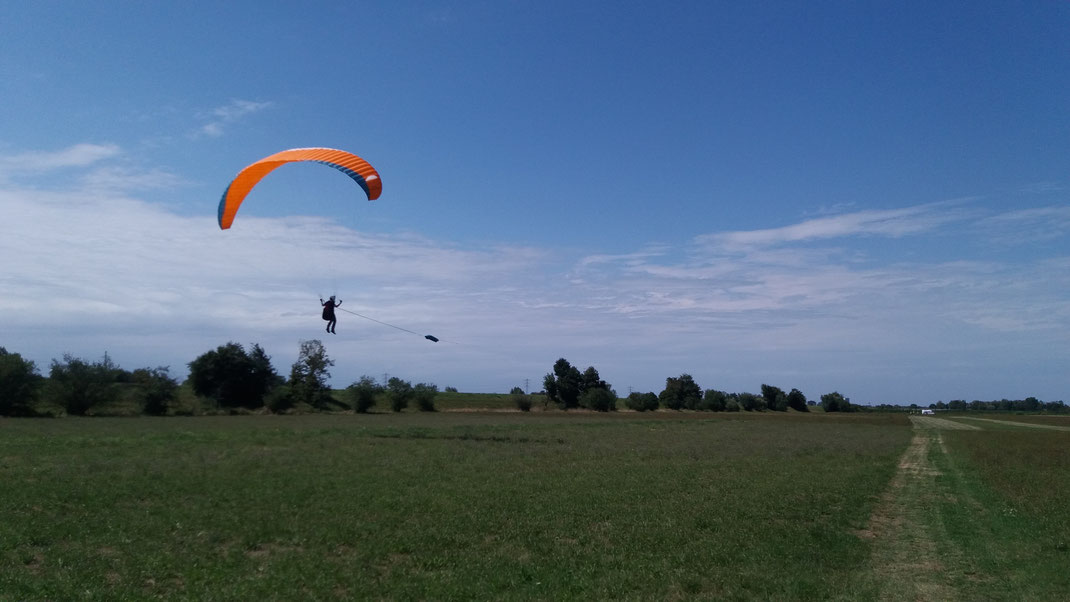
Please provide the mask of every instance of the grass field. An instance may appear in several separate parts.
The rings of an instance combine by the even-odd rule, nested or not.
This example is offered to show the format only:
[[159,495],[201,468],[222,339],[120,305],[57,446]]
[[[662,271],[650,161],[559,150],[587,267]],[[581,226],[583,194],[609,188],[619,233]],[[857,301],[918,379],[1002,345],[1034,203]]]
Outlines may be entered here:
[[[931,543],[941,587],[923,591],[966,599],[1058,599],[1070,592],[1070,583],[1053,571],[1069,560],[1067,432],[1026,430],[918,431],[904,415],[707,414],[689,413],[438,412],[434,413],[0,420],[0,600],[137,599],[549,599],[951,599],[913,595],[900,583],[910,572],[889,572],[886,560],[905,563],[922,549],[890,545],[898,541]],[[890,487],[903,478],[902,457],[919,442],[919,432],[931,438],[924,486]],[[893,492],[920,516],[875,529],[875,517],[907,512],[888,503]]]

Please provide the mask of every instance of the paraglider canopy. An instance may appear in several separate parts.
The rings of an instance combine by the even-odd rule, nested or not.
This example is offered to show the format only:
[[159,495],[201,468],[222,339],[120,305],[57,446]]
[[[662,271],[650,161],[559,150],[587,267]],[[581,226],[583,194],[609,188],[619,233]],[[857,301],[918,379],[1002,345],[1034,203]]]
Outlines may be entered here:
[[222,196],[218,210],[218,222],[221,229],[229,229],[242,202],[256,184],[269,173],[282,165],[293,162],[306,161],[318,162],[335,168],[346,174],[359,184],[366,194],[369,201],[379,198],[382,190],[382,183],[378,173],[367,161],[349,152],[330,148],[300,148],[282,151],[266,157],[243,168],[230,183]]

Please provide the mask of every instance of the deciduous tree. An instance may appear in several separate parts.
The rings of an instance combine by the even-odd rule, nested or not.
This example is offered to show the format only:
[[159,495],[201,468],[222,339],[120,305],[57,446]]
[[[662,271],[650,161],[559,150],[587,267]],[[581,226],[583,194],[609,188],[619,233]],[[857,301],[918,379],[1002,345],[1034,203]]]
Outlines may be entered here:
[[345,395],[350,405],[356,413],[365,413],[376,404],[377,397],[383,391],[383,387],[377,383],[373,377],[365,375],[357,381],[351,384],[345,391]]
[[137,397],[143,413],[151,415],[165,415],[175,398],[178,385],[176,380],[170,376],[168,367],[158,367],[151,369],[145,368],[134,370],[131,375],[132,382],[137,386]]
[[808,412],[808,403],[804,394],[794,387],[787,396],[788,407],[800,412]]
[[51,397],[69,414],[78,416],[85,415],[92,409],[109,401],[114,397],[116,389],[116,368],[107,356],[102,360],[91,364],[65,353],[62,363],[54,359],[51,366],[48,385]]
[[298,360],[292,365],[289,383],[294,401],[305,403],[317,409],[326,409],[333,399],[328,382],[330,375],[329,368],[334,365],[334,361],[328,357],[325,347],[319,339],[300,341]]
[[702,390],[695,382],[691,375],[685,373],[677,377],[667,377],[665,389],[659,395],[660,404],[668,409],[679,410],[686,408],[696,408],[699,404],[703,395]]
[[241,344],[230,342],[212,351],[207,352],[189,363],[190,372],[189,380],[195,393],[213,399],[222,406],[255,408],[263,405],[265,395],[274,387],[281,384],[282,380],[271,365],[270,358],[258,344],[254,344],[251,352],[247,354]]
[[34,362],[23,358],[17,353],[10,353],[4,348],[0,346],[0,416],[28,416],[34,414],[34,405],[38,398],[41,386],[43,381]]

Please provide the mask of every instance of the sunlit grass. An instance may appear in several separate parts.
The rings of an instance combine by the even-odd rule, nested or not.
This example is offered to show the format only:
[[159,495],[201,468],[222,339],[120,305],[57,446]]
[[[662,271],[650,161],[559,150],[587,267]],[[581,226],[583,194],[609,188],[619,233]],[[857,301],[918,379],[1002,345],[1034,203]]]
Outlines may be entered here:
[[31,420],[0,422],[0,507],[6,509],[0,523],[0,591],[16,599],[126,598],[152,596],[224,599],[367,598],[622,598],[819,599],[839,593],[866,557],[867,544],[856,536],[911,435],[905,419],[893,416],[719,415],[692,414],[616,415],[411,413],[407,414]]
[[1064,569],[1070,558],[1070,432],[1037,430],[1026,427],[1015,429],[987,429],[980,431],[948,431],[943,433],[950,455],[943,458],[938,466],[952,494],[948,499],[933,500],[934,516],[940,520],[947,535],[947,546],[956,546],[973,570],[961,580],[959,587],[965,598],[1063,600],[1070,591],[1070,574]]

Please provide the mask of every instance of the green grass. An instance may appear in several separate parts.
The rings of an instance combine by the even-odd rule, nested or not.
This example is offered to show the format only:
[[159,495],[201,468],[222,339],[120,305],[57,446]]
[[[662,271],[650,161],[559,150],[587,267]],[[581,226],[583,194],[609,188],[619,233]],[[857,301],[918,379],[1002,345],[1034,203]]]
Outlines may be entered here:
[[1070,432],[1042,431],[1027,428],[1009,429],[988,429],[989,423],[980,431],[946,431],[942,434],[949,453],[933,455],[941,474],[938,478],[949,493],[933,502],[931,517],[945,535],[941,544],[945,552],[955,551],[965,569],[955,582],[963,599],[1066,600],[1070,587],[1070,574],[1065,570],[1070,558],[1070,451]]
[[604,598],[823,599],[842,594],[867,557],[868,543],[856,536],[912,434],[902,416],[724,415],[666,413],[608,415],[539,412],[139,418],[0,420],[0,599],[132,599],[150,597],[237,600],[378,598],[579,599]]

